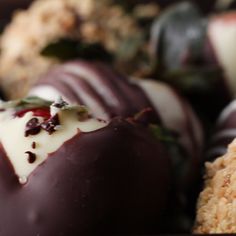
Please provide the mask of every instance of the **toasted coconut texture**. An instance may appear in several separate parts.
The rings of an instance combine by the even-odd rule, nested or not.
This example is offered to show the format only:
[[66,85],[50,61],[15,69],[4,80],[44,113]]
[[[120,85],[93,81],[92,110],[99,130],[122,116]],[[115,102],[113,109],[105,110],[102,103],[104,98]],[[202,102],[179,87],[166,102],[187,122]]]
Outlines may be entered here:
[[194,230],[194,233],[208,234],[217,233],[236,233],[236,138],[229,146],[226,154],[223,156],[217,159],[212,163],[206,163],[205,188],[201,193],[199,199],[197,207],[197,213],[196,222]]
[[[68,39],[89,44],[99,43],[109,53],[114,56],[115,65],[123,71],[132,73],[141,67],[137,60],[137,53],[141,59],[139,52],[141,47],[144,43],[144,36],[136,21],[124,11],[122,7],[117,5],[112,5],[109,0],[98,1],[92,0],[37,0],[32,4],[28,10],[21,11],[16,13],[12,21],[6,29],[2,37],[0,46],[1,50],[0,67],[0,75],[3,88],[7,98],[16,98],[24,96],[31,85],[38,77],[53,65],[59,63],[58,57],[46,57],[41,55],[42,50],[50,44],[62,39]],[[127,61],[131,63],[127,66]]]

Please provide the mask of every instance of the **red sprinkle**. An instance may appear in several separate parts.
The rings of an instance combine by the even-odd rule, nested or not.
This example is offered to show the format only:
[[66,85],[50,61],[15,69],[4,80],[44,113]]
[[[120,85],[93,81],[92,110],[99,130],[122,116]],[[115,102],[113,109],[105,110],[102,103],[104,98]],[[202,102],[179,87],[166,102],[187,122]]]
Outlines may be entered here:
[[18,111],[15,114],[15,116],[19,117],[23,117],[27,112],[33,112],[33,115],[36,116],[42,117],[46,120],[50,118],[50,109],[48,108],[33,108],[29,109],[26,109]]
[[25,132],[25,137],[28,137],[30,135],[36,135],[40,132],[41,128],[39,122],[40,121],[36,118],[33,118],[29,120],[26,125]]
[[56,131],[55,127],[60,125],[60,122],[58,114],[55,115],[46,121],[41,124],[41,128],[48,132],[49,134],[50,135]]

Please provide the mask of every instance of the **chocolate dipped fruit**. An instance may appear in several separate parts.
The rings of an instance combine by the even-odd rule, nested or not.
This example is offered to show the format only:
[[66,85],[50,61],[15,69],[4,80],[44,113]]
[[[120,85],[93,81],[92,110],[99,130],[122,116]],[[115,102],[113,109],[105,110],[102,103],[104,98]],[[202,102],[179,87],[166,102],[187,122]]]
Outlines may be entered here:
[[3,217],[0,223],[1,236],[17,235],[20,231],[24,236],[39,235],[49,236],[54,235],[78,235],[132,233],[156,233],[161,232],[162,221],[164,217],[171,185],[169,156],[162,142],[155,138],[149,129],[132,120],[117,118],[108,122],[94,118],[91,118],[85,107],[69,105],[60,99],[52,103],[31,96],[31,98],[1,104],[0,119],[0,140],[1,144],[0,153],[0,205]]
[[172,172],[175,177],[175,182],[177,198],[182,202],[181,205],[189,205],[188,209],[194,209],[194,203],[198,192],[197,190],[196,183],[200,177],[201,156],[203,145],[203,133],[201,125],[188,103],[173,89],[169,86],[163,83],[148,79],[130,79],[118,73],[106,65],[101,63],[94,63],[77,60],[63,64],[55,68],[41,78],[31,89],[30,94],[40,96],[46,99],[53,100],[58,96],[62,96],[65,101],[86,105],[95,116],[106,120],[109,120],[116,116],[125,117],[134,117],[146,126],[151,127],[157,137],[161,136],[170,154],[172,162]]
[[39,96],[45,99],[53,100],[60,96],[66,101],[73,103],[81,104],[87,106],[95,116],[107,120],[117,116],[125,117],[137,115],[141,110],[146,110],[146,118],[144,123],[161,124],[176,135],[178,141],[183,147],[189,156],[199,156],[202,149],[203,137],[203,133],[201,125],[188,103],[173,89],[167,85],[163,83],[148,79],[130,79],[122,75],[103,63],[99,63],[76,60],[61,65],[56,67],[40,78],[38,82],[34,85],[30,91],[30,95]]
[[[210,123],[215,120],[221,111],[230,101],[234,96],[235,91],[233,89],[235,85],[233,73],[234,69],[232,58],[234,54],[234,46],[232,34],[230,27],[231,23],[228,21],[227,25],[223,26],[222,22],[224,22],[221,15],[214,17],[207,17],[203,16],[200,10],[196,6],[189,2],[183,2],[178,4],[171,6],[162,12],[161,16],[154,21],[151,32],[150,49],[153,59],[156,63],[156,70],[155,75],[156,79],[164,80],[177,88],[188,98],[196,110],[204,119]],[[231,13],[226,13],[226,15],[231,15]]]

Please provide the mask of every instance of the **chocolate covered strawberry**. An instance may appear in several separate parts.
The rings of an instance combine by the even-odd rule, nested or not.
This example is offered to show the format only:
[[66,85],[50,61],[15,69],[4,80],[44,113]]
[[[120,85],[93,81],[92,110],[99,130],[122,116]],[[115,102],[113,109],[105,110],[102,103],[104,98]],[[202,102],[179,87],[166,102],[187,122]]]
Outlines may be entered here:
[[[35,98],[1,104],[0,121],[0,206],[3,216],[0,222],[1,236],[17,235],[20,231],[24,236],[39,235],[49,236],[54,235],[77,235],[129,233],[156,233],[161,232],[168,197],[171,186],[170,171],[170,159],[165,147],[161,141],[154,136],[151,130],[131,120],[117,118],[107,122],[90,117],[86,109],[82,107],[69,105],[60,99],[53,103]],[[37,132],[31,132],[37,127]],[[45,112],[46,107],[49,113]]]
[[162,83],[151,80],[130,79],[118,73],[108,66],[103,63],[93,63],[80,60],[76,60],[61,65],[50,71],[37,82],[30,91],[30,95],[36,95],[46,99],[53,100],[59,96],[61,96],[67,101],[74,103],[78,103],[87,106],[92,113],[97,117],[108,120],[116,116],[120,116],[124,117],[133,116],[137,114],[141,111],[148,108],[151,112],[148,112],[144,122],[147,124],[161,124],[166,128],[176,134],[177,139],[185,151],[191,156],[199,157],[201,152],[203,139],[202,128],[197,118],[188,103],[172,88]]
[[198,112],[204,115],[206,119],[215,120],[220,112],[234,96],[234,54],[234,22],[233,18],[234,13],[227,13],[213,17],[204,17],[198,8],[194,5],[188,2],[184,2],[171,6],[159,16],[153,24],[151,33],[150,50],[153,58],[156,62],[156,78],[164,80],[181,90],[190,100]]
[[[60,95],[68,102],[77,103],[86,105],[94,116],[107,120],[110,120],[116,116],[123,117],[133,117],[147,127],[151,127],[157,137],[161,136],[172,158],[173,173],[177,190],[175,191],[183,204],[190,201],[189,195],[195,192],[195,187],[196,180],[200,174],[199,168],[201,162],[201,158],[203,138],[203,132],[199,121],[189,105],[174,89],[163,83],[148,79],[144,80],[136,79],[130,79],[118,73],[108,66],[102,63],[93,63],[80,60],[70,62],[66,63],[51,70],[36,83],[31,90],[30,94],[40,96],[49,100],[53,100]],[[170,140],[169,135],[172,137]]]

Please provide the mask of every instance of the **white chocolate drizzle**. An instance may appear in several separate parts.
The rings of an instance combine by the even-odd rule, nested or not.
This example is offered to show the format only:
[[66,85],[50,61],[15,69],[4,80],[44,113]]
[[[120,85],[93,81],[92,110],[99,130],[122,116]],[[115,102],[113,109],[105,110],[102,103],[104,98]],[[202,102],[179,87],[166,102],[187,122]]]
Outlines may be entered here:
[[[58,150],[64,143],[72,138],[80,132],[91,132],[102,128],[108,124],[105,121],[101,122],[96,119],[88,118],[83,121],[79,121],[78,112],[76,109],[66,110],[58,109],[56,112],[60,120],[60,124],[51,135],[45,130],[42,129],[38,134],[34,135],[25,136],[25,129],[28,121],[33,118],[43,119],[41,117],[37,117],[30,111],[25,113],[22,117],[14,116],[14,109],[8,109],[5,111],[0,113],[0,141],[15,171],[15,173],[18,177],[21,184],[26,184],[29,176],[34,170],[46,160],[49,154]],[[26,152],[33,153],[37,158],[32,164],[28,161]],[[32,143],[37,144],[35,148],[32,147]]]

